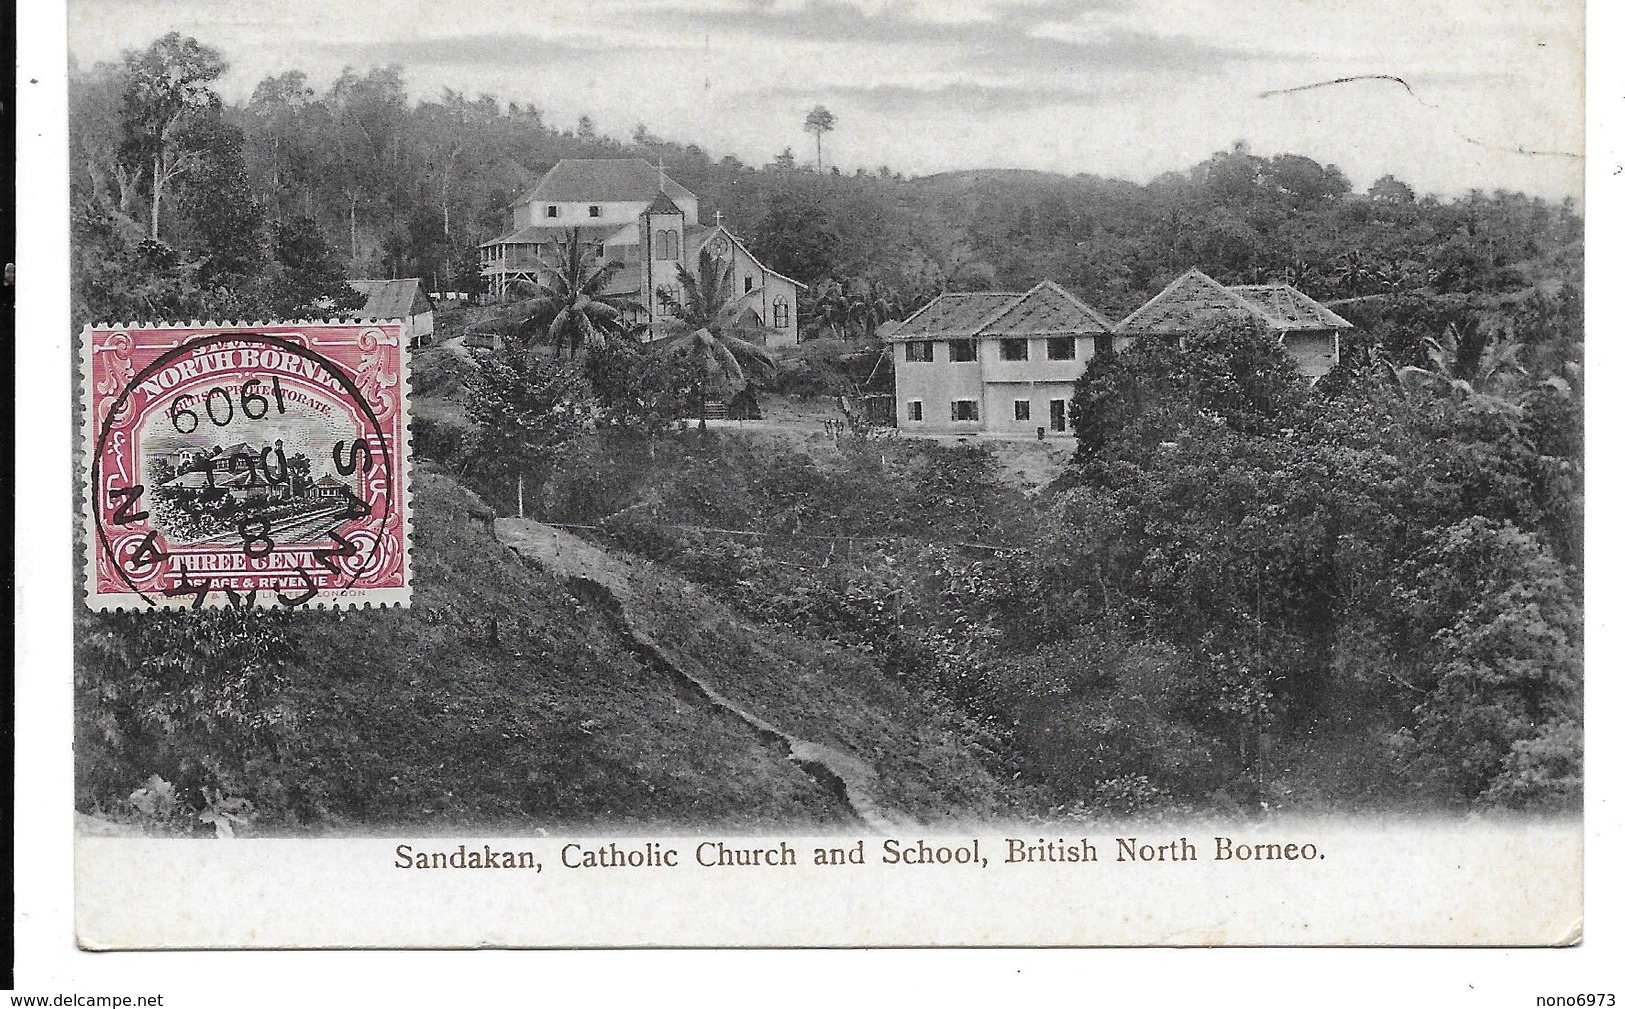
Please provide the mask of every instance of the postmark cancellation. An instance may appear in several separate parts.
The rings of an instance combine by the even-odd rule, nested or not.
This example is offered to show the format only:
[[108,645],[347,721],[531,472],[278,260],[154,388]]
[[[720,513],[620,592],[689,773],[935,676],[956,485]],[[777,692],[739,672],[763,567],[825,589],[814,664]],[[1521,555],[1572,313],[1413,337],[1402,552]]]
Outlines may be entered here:
[[409,604],[411,593],[408,350],[401,322],[302,322],[88,325],[80,338],[86,602],[95,610],[222,606],[327,607]]

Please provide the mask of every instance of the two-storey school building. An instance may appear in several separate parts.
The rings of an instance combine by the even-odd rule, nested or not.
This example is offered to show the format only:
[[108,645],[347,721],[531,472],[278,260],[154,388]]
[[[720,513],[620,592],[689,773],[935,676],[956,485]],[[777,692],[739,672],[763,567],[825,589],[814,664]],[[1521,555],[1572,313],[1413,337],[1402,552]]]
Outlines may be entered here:
[[1111,326],[1097,312],[1049,280],[1023,293],[951,293],[942,295],[905,320],[887,338],[893,349],[896,383],[896,412],[898,429],[935,432],[980,431],[1032,434],[1068,430],[1067,412],[1074,385],[1090,358],[1111,341]]
[[1087,305],[1049,280],[1023,293],[964,292],[943,294],[903,321],[890,335],[895,371],[897,425],[902,432],[1032,434],[1069,431],[1068,411],[1075,384],[1096,352],[1124,348],[1141,338],[1178,339],[1224,320],[1247,320],[1273,333],[1302,373],[1312,380],[1327,374],[1340,359],[1340,334],[1352,324],[1285,283],[1225,286],[1192,268],[1114,327]]

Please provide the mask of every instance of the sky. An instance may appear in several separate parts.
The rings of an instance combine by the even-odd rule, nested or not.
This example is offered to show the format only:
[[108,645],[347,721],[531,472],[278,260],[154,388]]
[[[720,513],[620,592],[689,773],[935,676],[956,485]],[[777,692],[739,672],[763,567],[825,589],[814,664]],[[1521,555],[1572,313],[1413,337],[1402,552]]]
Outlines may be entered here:
[[1419,190],[1449,197],[1474,188],[1519,190],[1549,198],[1583,197],[1584,10],[1581,0],[688,0],[542,0],[338,3],[315,0],[69,0],[69,52],[82,66],[109,59],[175,29],[223,51],[232,67],[217,88],[229,100],[245,99],[264,76],[300,68],[323,88],[344,68],[399,64],[413,98],[435,98],[445,88],[536,105],[553,126],[570,126],[584,113],[604,132],[626,138],[641,123],[657,135],[762,164],[788,146],[805,162],[813,159],[813,138],[801,128],[807,110],[821,102],[838,118],[824,142],[824,161],[847,170],[885,165],[911,175],[972,168],[1025,168],[1147,181],[1245,140],[1256,154],[1297,153],[1340,166],[1358,188],[1390,172]]

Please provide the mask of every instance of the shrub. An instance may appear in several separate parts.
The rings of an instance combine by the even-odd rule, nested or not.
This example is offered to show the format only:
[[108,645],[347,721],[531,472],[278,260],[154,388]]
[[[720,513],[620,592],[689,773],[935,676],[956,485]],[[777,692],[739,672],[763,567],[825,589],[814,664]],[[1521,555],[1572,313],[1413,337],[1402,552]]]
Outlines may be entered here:
[[[190,817],[227,801],[220,796],[251,796],[291,717],[281,700],[288,672],[299,663],[290,630],[294,615],[278,610],[229,608],[188,611],[86,614],[75,661],[79,753],[76,760],[81,805],[111,811],[130,810],[125,801],[136,784],[157,775],[183,811],[170,819]],[[154,811],[164,802],[154,797]]]
[[522,473],[546,466],[587,430],[595,405],[584,377],[574,363],[534,358],[518,341],[505,341],[500,349],[478,357],[468,379],[468,414],[475,428],[465,436],[465,447],[472,467],[490,474]]

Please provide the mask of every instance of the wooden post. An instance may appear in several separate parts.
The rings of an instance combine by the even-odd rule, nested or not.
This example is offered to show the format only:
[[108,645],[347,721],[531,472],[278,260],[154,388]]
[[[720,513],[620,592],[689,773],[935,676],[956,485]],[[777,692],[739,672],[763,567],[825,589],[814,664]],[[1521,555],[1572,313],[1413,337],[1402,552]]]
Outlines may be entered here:
[[520,519],[525,517],[524,502],[524,486],[523,475],[518,476],[518,510]]

